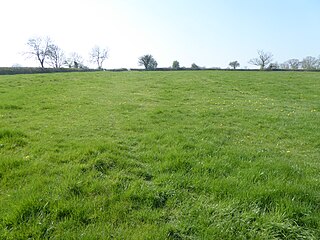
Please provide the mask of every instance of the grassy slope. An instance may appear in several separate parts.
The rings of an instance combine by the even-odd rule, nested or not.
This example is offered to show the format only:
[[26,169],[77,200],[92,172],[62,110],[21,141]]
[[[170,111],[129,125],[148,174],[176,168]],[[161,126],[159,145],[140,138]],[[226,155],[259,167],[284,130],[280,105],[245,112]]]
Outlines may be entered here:
[[319,180],[320,160],[320,73],[262,72],[202,72],[157,72],[83,73],[0,76],[0,238],[19,239],[52,237],[58,239],[76,238],[89,239],[113,238],[136,239],[247,239],[320,239],[320,185]]

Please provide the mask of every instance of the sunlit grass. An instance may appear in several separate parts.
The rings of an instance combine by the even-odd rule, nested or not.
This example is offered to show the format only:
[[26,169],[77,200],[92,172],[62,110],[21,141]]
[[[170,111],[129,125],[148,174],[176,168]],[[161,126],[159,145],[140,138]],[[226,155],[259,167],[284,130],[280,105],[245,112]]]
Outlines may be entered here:
[[320,239],[320,178],[319,174],[320,144],[320,73],[276,72],[234,72],[202,71],[198,72],[166,72],[78,73],[0,76],[0,235],[2,239],[107,239],[111,238],[120,239]]

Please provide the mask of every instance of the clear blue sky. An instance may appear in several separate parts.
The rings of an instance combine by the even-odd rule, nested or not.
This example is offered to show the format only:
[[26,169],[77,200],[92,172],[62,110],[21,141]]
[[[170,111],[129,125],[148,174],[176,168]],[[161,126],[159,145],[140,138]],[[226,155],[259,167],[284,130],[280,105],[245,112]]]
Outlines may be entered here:
[[174,60],[178,60],[181,66],[189,67],[193,63],[202,66],[227,68],[229,61],[238,60],[242,66],[254,67],[248,63],[249,59],[256,57],[259,49],[273,53],[275,61],[280,63],[292,58],[302,59],[307,56],[319,57],[320,53],[320,0],[196,0],[67,0],[2,0],[0,20],[1,24],[0,55],[0,66],[10,66],[17,63],[26,66],[37,66],[37,62],[25,59],[20,53],[26,50],[27,39],[36,36],[50,36],[66,53],[77,52],[87,59],[90,49],[96,44],[110,49],[110,55],[104,67],[111,68],[129,67],[134,68],[138,67],[138,57],[145,54],[153,54],[160,67],[169,67]]

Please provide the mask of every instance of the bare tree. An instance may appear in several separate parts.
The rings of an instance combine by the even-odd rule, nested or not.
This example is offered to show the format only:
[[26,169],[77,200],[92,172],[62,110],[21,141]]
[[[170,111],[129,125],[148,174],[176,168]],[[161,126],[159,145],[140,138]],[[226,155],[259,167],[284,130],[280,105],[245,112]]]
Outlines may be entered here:
[[258,66],[260,66],[260,70],[261,68],[262,70],[266,68],[268,64],[270,64],[272,60],[273,55],[271,53],[265,52],[262,50],[258,50],[258,57],[250,60],[249,63]]
[[12,65],[12,68],[20,68],[24,67],[20,64],[16,63]]
[[39,61],[41,68],[44,68],[44,64],[46,59],[48,58],[50,51],[51,42],[52,42],[50,38],[48,37],[42,38],[44,37],[36,37],[28,40],[27,44],[29,48],[29,51],[24,53],[30,57],[32,57]]
[[280,69],[285,69],[286,70],[290,69],[290,66],[287,61],[286,62],[279,64]]
[[301,63],[301,67],[306,70],[314,70],[318,68],[318,61],[315,57],[309,56],[303,59]]
[[157,63],[155,59],[154,59],[152,55],[146,55],[139,57],[138,65],[139,64],[140,66],[144,66],[146,70],[153,70],[157,68]]
[[66,58],[65,64],[68,65],[69,68],[82,68],[86,67],[84,65],[84,60],[78,53],[74,52],[72,52],[67,59]]
[[94,46],[96,47],[93,47],[90,54],[91,62],[96,63],[98,67],[98,69],[102,69],[103,62],[108,58],[108,49],[103,49],[98,46]]
[[233,61],[229,63],[229,67],[230,66],[234,69],[235,69],[240,66],[239,62],[237,61]]
[[49,47],[49,51],[48,55],[49,63],[53,68],[61,68],[65,63],[66,62],[65,55],[62,49],[56,45],[55,44],[51,44]]
[[289,68],[295,70],[299,69],[301,63],[300,63],[299,59],[289,59],[289,60],[285,62],[288,64]]

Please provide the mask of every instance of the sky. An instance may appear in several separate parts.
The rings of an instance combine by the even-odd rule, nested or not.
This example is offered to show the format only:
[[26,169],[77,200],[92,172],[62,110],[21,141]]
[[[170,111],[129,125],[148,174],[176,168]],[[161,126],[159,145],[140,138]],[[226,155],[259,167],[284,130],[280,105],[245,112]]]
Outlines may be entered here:
[[[105,62],[103,68],[139,68],[138,58],[143,55],[151,53],[158,63],[158,67],[169,67],[175,59],[180,62],[180,66],[190,67],[192,63],[205,67],[217,67],[226,68],[231,61],[237,60],[243,68],[255,68],[247,62],[252,58],[257,57],[257,51],[261,50],[272,53],[274,61],[280,63],[292,58],[302,59],[307,56],[319,57],[320,53],[320,0],[314,0],[139,0],[1,0],[0,9],[1,34],[0,39],[0,66],[7,67],[17,64],[24,66],[40,66],[36,60],[27,58],[22,53],[28,51],[26,43],[31,38],[39,36],[44,37],[49,36],[67,55],[75,51],[88,61],[90,51],[95,45],[109,49],[109,57]],[[85,62],[89,67],[96,67],[89,62]]]

